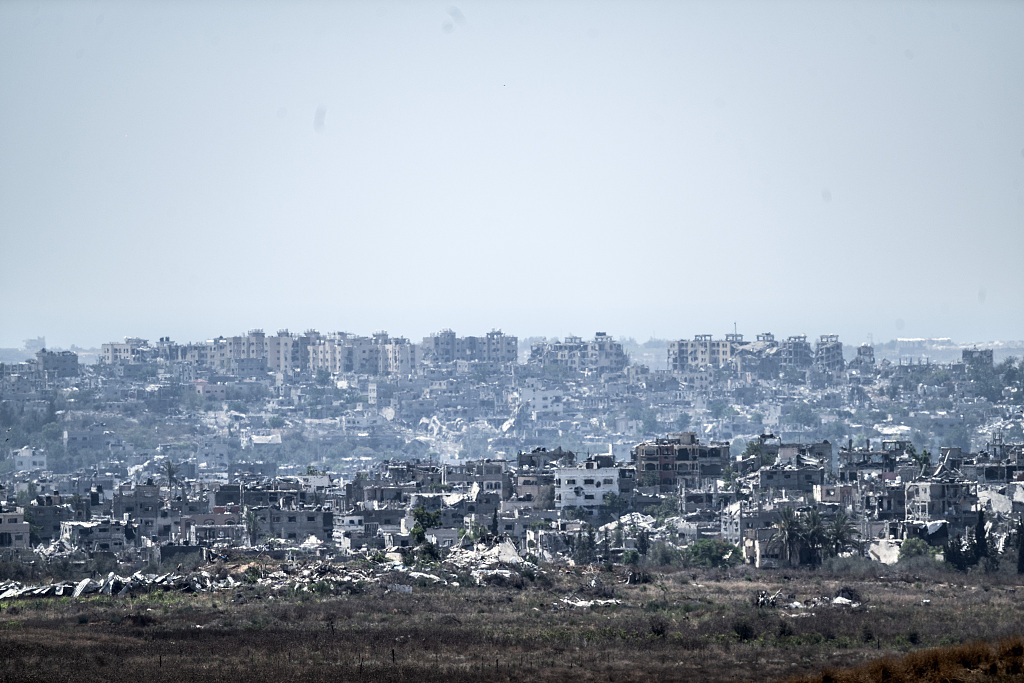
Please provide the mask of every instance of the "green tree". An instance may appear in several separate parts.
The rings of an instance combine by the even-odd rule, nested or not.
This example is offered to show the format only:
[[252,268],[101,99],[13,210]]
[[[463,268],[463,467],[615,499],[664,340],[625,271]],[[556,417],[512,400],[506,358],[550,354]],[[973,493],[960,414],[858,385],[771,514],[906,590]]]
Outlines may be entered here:
[[974,554],[966,549],[962,536],[958,535],[955,539],[948,540],[944,546],[944,555],[945,561],[958,571],[966,571],[968,567],[974,564]]
[[669,494],[662,497],[660,504],[649,506],[644,510],[645,514],[655,517],[659,523],[663,522],[665,518],[675,516],[679,514],[679,500],[677,496]]
[[674,423],[675,428],[680,432],[686,431],[690,425],[692,417],[688,413],[684,412],[680,412],[676,419]]
[[421,505],[413,510],[413,516],[416,524],[420,525],[423,530],[441,526],[441,518],[442,514],[440,510],[433,512],[429,512]]
[[792,507],[785,507],[780,510],[774,523],[775,531],[772,537],[773,542],[781,547],[785,559],[792,567],[793,563],[793,557],[802,538],[802,523]]
[[653,471],[645,471],[639,474],[639,486],[644,487],[658,486],[660,483],[660,472],[651,470]]
[[629,505],[629,501],[627,497],[611,492],[604,494],[603,502],[606,512],[614,517],[619,517],[627,511]]
[[899,562],[908,558],[922,556],[929,556],[931,553],[931,548],[925,540],[918,538],[905,539],[901,545],[898,557]]
[[738,565],[742,560],[742,555],[738,547],[725,541],[717,539],[701,539],[690,545],[686,551],[686,559],[690,564],[711,567],[728,567]]
[[747,442],[742,457],[747,458],[754,456],[760,457],[760,466],[770,466],[774,464],[776,456],[763,447],[762,443],[758,438]]
[[431,542],[421,542],[418,549],[419,560],[422,562],[438,562],[440,559],[440,554],[435,544]]
[[594,529],[591,525],[587,525],[585,533],[577,532],[574,545],[573,554],[574,561],[578,564],[590,564],[594,562],[596,558],[596,533]]
[[912,459],[921,469],[921,474],[923,475],[928,467],[931,463],[931,457],[929,451],[924,447],[921,452],[912,454]]
[[824,552],[827,557],[836,556],[846,551],[855,545],[858,533],[850,517],[844,512],[840,511],[825,528],[825,539]]
[[499,527],[498,514],[496,507],[493,513],[490,530],[492,536],[498,536]]
[[636,536],[636,548],[642,557],[648,554],[650,547],[650,538],[648,532],[645,530],[640,530]]
[[563,508],[562,513],[566,519],[577,521],[585,521],[590,519],[590,515],[587,509],[581,506],[570,506]]
[[616,527],[612,537],[612,541],[613,547],[618,548],[622,548],[624,545],[624,533],[620,522]]
[[980,510],[974,532],[974,540],[972,546],[974,557],[976,563],[989,555],[989,547],[985,525],[985,515],[983,510]]
[[825,526],[818,513],[817,509],[813,509],[807,513],[801,524],[801,539],[808,550],[810,554],[810,563],[815,566],[819,565],[821,561],[822,551],[826,538],[826,533]]

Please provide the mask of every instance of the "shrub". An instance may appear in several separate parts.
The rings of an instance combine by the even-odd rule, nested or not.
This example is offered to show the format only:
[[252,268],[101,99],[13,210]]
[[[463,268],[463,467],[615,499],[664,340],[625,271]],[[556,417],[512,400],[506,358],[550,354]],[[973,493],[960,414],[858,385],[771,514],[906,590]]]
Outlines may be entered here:
[[931,548],[927,542],[919,538],[911,538],[903,541],[900,548],[898,558],[899,562],[912,557],[925,556],[929,556],[932,552]]
[[738,547],[725,541],[714,539],[701,539],[690,545],[685,552],[689,564],[712,567],[727,567],[734,566],[743,560]]
[[753,639],[755,635],[755,629],[750,623],[744,620],[738,620],[733,623],[733,630],[740,641],[747,641]]

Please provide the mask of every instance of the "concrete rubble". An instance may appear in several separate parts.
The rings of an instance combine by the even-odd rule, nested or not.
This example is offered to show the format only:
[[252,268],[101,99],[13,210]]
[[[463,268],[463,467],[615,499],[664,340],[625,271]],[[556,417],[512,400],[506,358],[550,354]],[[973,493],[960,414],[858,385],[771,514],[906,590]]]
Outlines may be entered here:
[[571,607],[578,608],[587,608],[603,606],[619,605],[624,603],[617,599],[597,599],[587,600],[575,598],[570,595],[561,599],[561,602]]
[[519,575],[525,570],[538,574],[542,572],[536,565],[522,559],[514,544],[507,540],[488,548],[479,545],[473,549],[454,548],[445,560],[444,565],[454,571],[470,572],[477,585],[483,585],[495,577],[507,580]]
[[[844,586],[838,590],[835,597],[821,596],[811,598],[803,602],[792,599],[796,596],[789,596],[791,602],[782,604],[781,600],[783,593],[781,589],[772,595],[765,590],[760,590],[754,598],[754,604],[759,607],[780,607],[791,610],[799,610],[828,607],[837,607],[855,609],[861,607],[863,601],[856,590]],[[789,614],[785,616],[797,616]]]
[[226,571],[222,568],[217,575],[205,570],[186,573],[148,574],[137,572],[129,576],[120,576],[113,572],[100,579],[86,579],[42,585],[25,585],[15,581],[0,583],[0,601],[27,597],[70,596],[74,598],[97,594],[115,596],[158,590],[198,593],[237,589],[242,586],[262,587],[272,591],[357,590],[362,586],[383,584],[385,575],[404,574],[413,580],[457,587],[459,573],[469,573],[478,586],[486,584],[495,577],[511,579],[527,571],[537,574],[542,573],[536,565],[522,559],[513,543],[506,541],[490,547],[480,545],[473,549],[454,549],[441,565],[443,572],[433,573],[417,570],[397,562],[370,564],[364,567],[323,561],[308,563],[286,563],[272,569],[266,568],[255,562],[235,566]]

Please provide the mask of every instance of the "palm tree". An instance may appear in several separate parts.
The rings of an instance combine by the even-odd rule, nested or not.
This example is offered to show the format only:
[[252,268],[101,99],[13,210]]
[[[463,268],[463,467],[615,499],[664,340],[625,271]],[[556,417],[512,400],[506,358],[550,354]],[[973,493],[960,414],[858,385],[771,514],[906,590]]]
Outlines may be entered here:
[[802,523],[801,539],[809,549],[811,556],[811,563],[814,565],[820,564],[822,547],[825,540],[825,527],[816,508],[812,509],[806,516]]
[[168,458],[164,463],[164,474],[166,478],[167,486],[170,489],[173,483],[177,481],[176,475],[181,469],[173,463],[173,461]]
[[855,538],[858,533],[850,517],[844,512],[840,511],[825,529],[825,556],[836,556],[857,544]]
[[797,546],[802,537],[802,523],[792,507],[784,507],[779,512],[775,524],[775,532],[772,538],[773,542],[779,544],[782,548],[785,559],[792,565],[792,559]]

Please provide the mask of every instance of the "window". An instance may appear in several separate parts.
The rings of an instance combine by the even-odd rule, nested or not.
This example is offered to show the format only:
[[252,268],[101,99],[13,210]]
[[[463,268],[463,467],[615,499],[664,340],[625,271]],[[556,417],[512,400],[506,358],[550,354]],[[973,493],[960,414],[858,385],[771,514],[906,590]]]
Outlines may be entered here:
[[315,516],[312,515],[308,515],[307,517],[307,521],[310,522],[315,522]]
[[297,521],[297,517],[295,516],[288,516],[288,522],[290,523],[294,523]]

